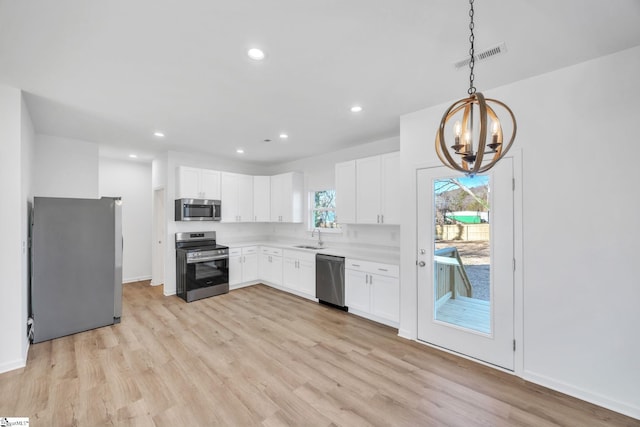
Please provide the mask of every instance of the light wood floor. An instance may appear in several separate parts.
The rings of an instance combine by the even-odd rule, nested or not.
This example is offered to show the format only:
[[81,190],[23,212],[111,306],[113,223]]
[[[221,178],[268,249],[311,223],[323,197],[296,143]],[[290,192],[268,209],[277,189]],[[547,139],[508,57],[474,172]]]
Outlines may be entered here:
[[387,425],[392,426],[544,426],[559,425],[582,426],[630,426],[640,422],[523,381],[521,379],[395,336],[398,331],[261,285],[236,290],[231,293],[187,304],[176,297],[163,297],[161,287],[149,287],[147,281],[125,285],[122,323],[31,346],[26,368],[0,375],[0,416],[29,416],[32,426],[207,426],[214,425],[247,426],[256,425],[333,426]]

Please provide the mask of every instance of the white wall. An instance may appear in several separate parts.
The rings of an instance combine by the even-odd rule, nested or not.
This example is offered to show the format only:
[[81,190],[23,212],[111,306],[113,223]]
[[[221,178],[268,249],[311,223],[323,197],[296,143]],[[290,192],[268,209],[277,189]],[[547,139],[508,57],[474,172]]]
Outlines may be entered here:
[[27,251],[27,205],[30,189],[29,178],[25,184],[17,181],[29,176],[31,148],[33,144],[32,135],[32,127],[28,113],[23,103],[21,91],[16,89],[0,85],[0,199],[2,204],[0,210],[0,234],[4,238],[0,256],[0,301],[2,306],[0,315],[0,373],[25,366],[28,347],[26,333],[27,307],[27,273],[25,272]]
[[151,164],[131,161],[100,158],[99,163],[99,191],[100,197],[105,196],[114,197],[119,195],[122,199],[122,229],[124,242],[123,257],[123,283],[151,279],[152,205],[151,174]]
[[[640,116],[640,87],[634,83],[640,73],[640,47],[488,91],[485,95],[505,101],[513,110],[519,123],[515,149],[522,149],[522,228],[524,261],[519,272],[523,279],[523,377],[527,379],[640,419],[640,371],[638,363],[640,348],[637,329],[640,324],[640,279],[635,264],[640,231],[635,218],[621,213],[638,211],[637,161],[634,155],[637,123]],[[415,170],[418,165],[438,164],[432,142],[443,111],[449,104],[423,110],[403,117],[401,121],[401,156],[404,186],[408,189],[402,225],[401,306],[401,334],[416,338],[416,267]]]
[[99,149],[98,144],[65,138],[38,134],[36,138],[34,190],[35,196],[54,197],[97,198],[99,193]]

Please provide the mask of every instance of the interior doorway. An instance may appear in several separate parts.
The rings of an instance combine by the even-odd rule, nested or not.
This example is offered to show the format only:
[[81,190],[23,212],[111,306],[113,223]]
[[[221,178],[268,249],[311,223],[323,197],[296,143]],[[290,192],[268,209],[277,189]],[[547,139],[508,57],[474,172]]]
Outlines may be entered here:
[[505,158],[486,174],[471,178],[454,174],[450,169],[443,167],[425,168],[417,171],[418,277],[418,339],[509,370],[514,370],[514,215],[513,192],[513,159]]
[[160,285],[164,283],[164,256],[166,228],[165,221],[165,192],[164,188],[156,188],[153,193],[153,226],[152,249],[152,276],[151,285]]

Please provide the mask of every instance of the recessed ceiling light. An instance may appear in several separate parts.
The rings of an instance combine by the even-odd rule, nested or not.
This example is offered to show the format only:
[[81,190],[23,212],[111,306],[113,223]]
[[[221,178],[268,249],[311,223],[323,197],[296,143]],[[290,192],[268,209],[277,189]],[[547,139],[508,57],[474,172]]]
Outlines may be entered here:
[[284,133],[282,133],[278,136],[282,139],[286,139],[288,138],[288,134]]
[[362,111],[363,109],[362,107],[358,105],[355,105],[351,107],[350,111],[354,113],[357,113]]
[[157,131],[155,133],[154,131],[154,136],[159,137],[163,137],[166,135],[163,132]]
[[252,48],[248,50],[247,55],[252,59],[258,61],[263,60],[265,57],[265,53],[261,50],[257,48]]
[[129,154],[129,157],[132,158],[136,158],[139,157],[135,154]]
[[236,151],[236,153],[241,154],[245,153],[244,152],[244,150],[240,148],[239,147]]

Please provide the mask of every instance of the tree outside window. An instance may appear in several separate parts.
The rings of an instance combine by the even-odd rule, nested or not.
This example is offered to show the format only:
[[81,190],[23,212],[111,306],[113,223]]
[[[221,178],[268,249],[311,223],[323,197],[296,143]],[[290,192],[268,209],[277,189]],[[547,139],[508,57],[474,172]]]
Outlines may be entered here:
[[322,190],[312,192],[311,209],[311,228],[340,228],[336,222],[335,190]]

